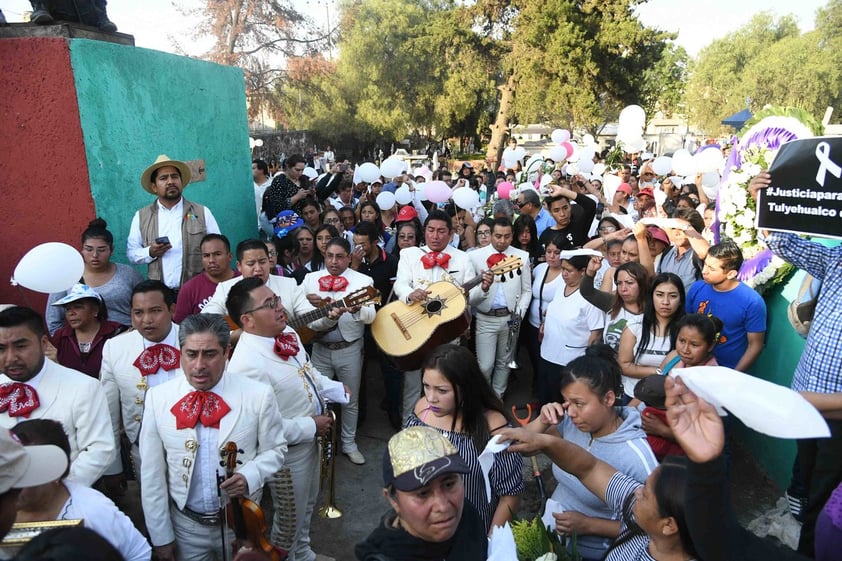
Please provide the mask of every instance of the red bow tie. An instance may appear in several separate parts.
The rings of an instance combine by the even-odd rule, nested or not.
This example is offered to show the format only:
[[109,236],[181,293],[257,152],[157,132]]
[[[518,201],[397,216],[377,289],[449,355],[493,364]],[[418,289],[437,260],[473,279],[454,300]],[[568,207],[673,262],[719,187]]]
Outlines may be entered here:
[[210,428],[219,428],[219,422],[231,409],[219,395],[212,392],[198,391],[192,391],[176,403],[171,409],[176,418],[176,429],[193,428],[199,421],[204,426]]
[[140,371],[143,376],[154,374],[162,368],[166,371],[170,371],[178,367],[180,360],[180,353],[178,349],[166,344],[159,343],[144,350],[133,363]]
[[320,291],[329,292],[337,292],[344,291],[348,285],[348,281],[345,277],[339,276],[327,275],[319,278],[318,282]]
[[40,403],[37,392],[32,386],[18,382],[13,382],[0,385],[0,412],[7,412],[10,417],[20,417],[29,418],[30,413],[39,407]]
[[508,256],[504,253],[498,253],[490,255],[487,259],[487,267],[492,268],[505,259]]
[[446,253],[433,251],[422,256],[421,261],[425,269],[430,269],[436,266],[446,269],[448,265],[451,256]]
[[284,360],[288,360],[290,356],[294,356],[297,355],[300,349],[297,336],[293,333],[285,332],[276,336],[273,350],[275,354]]

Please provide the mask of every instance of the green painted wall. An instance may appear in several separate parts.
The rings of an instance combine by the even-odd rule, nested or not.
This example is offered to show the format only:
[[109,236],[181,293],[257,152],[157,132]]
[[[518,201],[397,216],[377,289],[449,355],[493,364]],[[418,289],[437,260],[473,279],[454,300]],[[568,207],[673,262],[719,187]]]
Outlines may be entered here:
[[256,224],[243,74],[239,69],[157,51],[75,38],[71,43],[71,58],[92,191],[97,214],[105,218],[115,238],[114,260],[125,262],[125,242],[134,211],[154,200],[139,184],[141,172],[161,154],[180,160],[205,159],[208,180],[188,185],[184,192],[185,197],[209,207],[232,244],[255,234]]
[[[790,325],[787,316],[787,308],[790,302],[797,297],[805,272],[799,270],[788,282],[765,295],[767,310],[767,333],[765,346],[752,370],[754,375],[781,385],[789,387],[796,367],[804,347],[804,341]],[[783,489],[787,488],[790,482],[792,465],[796,452],[795,441],[778,439],[759,434],[741,425],[739,432],[740,436],[761,466],[774,481]],[[836,246],[838,241],[815,239],[828,246]]]

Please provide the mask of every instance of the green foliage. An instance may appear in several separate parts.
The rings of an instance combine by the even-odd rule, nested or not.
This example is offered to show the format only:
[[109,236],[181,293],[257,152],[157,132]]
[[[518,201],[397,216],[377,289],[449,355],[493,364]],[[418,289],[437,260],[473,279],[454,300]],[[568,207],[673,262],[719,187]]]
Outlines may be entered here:
[[576,561],[580,559],[576,545],[576,536],[572,537],[571,553],[567,552],[566,541],[555,532],[544,526],[540,515],[530,520],[521,519],[515,516],[512,521],[511,526],[517,550],[517,561],[535,561],[548,553],[555,553],[559,561]]
[[766,105],[801,106],[807,113],[822,115],[828,106],[838,106],[842,98],[842,32],[839,27],[842,22],[842,0],[833,0],[816,14],[816,30],[801,35],[791,15],[775,19],[768,13],[757,14],[747,25],[722,39],[715,41],[701,51],[696,62],[691,66],[691,76],[687,84],[686,99],[691,119],[710,134],[722,131],[721,119],[746,107],[746,98],[751,98],[751,108],[760,108]]

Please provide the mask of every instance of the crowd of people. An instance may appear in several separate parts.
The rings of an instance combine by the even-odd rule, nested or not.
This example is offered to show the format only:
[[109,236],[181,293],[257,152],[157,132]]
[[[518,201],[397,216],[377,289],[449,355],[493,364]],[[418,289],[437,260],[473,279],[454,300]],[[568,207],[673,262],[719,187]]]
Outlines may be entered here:
[[[550,181],[523,182],[506,198],[494,193],[515,171],[478,171],[470,164],[360,183],[330,149],[323,175],[305,176],[306,158],[292,154],[274,177],[264,160],[253,161],[255,235],[232,246],[209,208],[183,198],[191,177],[188,165],[162,155],[141,174],[140,185],[156,199],[135,213],[125,244],[129,262],[146,266],[145,278],[131,266],[111,261],[115,240],[103,219],[95,218],[81,236],[84,276],[66,292],[50,295],[44,315],[23,305],[0,310],[0,424],[14,431],[14,441],[0,435],[2,519],[26,522],[81,518],[126,560],[223,559],[227,534],[220,530],[219,500],[258,499],[267,486],[275,506],[268,541],[295,561],[317,560],[309,530],[319,490],[321,450],[331,435],[352,466],[368,463],[357,442],[365,364],[379,364],[385,398],[380,404],[395,432],[383,455],[384,494],[391,510],[355,552],[360,560],[486,559],[488,536],[518,513],[524,488],[522,453],[545,452],[554,462],[555,532],[576,538],[581,559],[794,559],[803,557],[752,538],[733,521],[727,494],[728,428],[709,405],[668,375],[673,368],[719,364],[747,373],[760,355],[767,326],[764,300],[737,277],[744,257],[734,241],[711,242],[712,217],[700,182],[681,186],[657,178],[648,162],[630,161],[619,170],[620,185],[608,200],[600,178],[549,171]],[[827,416],[832,438],[799,442],[800,477],[807,490],[799,553],[818,559],[831,559],[841,538],[842,408],[837,304],[842,296],[841,252],[788,234],[766,233],[771,251],[825,281],[793,386]],[[407,369],[378,347],[370,329],[381,306],[393,301],[417,307],[436,297],[430,288],[442,280],[463,288],[472,326]],[[538,417],[521,429],[504,407],[513,359],[524,347]],[[423,183],[434,180],[489,193],[488,204],[473,210],[423,199]],[[125,492],[127,477],[138,479],[145,524],[142,533],[107,498]],[[485,476],[479,455],[495,435],[513,446],[495,454]],[[408,187],[412,201],[381,209],[377,195]],[[218,452],[232,442],[239,458],[234,471],[220,475]],[[41,454],[52,454],[61,461],[26,471]],[[763,173],[751,183],[754,193],[770,184]]]

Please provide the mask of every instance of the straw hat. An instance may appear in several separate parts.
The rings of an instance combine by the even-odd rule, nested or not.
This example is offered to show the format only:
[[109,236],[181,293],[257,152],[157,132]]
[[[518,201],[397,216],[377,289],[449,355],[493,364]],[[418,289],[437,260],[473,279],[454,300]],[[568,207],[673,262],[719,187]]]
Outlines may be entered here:
[[154,182],[152,179],[153,172],[162,167],[169,166],[177,168],[181,174],[182,188],[186,187],[191,182],[191,173],[189,168],[186,163],[177,160],[173,160],[161,153],[157,158],[154,163],[145,169],[141,177],[140,183],[145,190],[150,193],[155,194],[154,187]]

